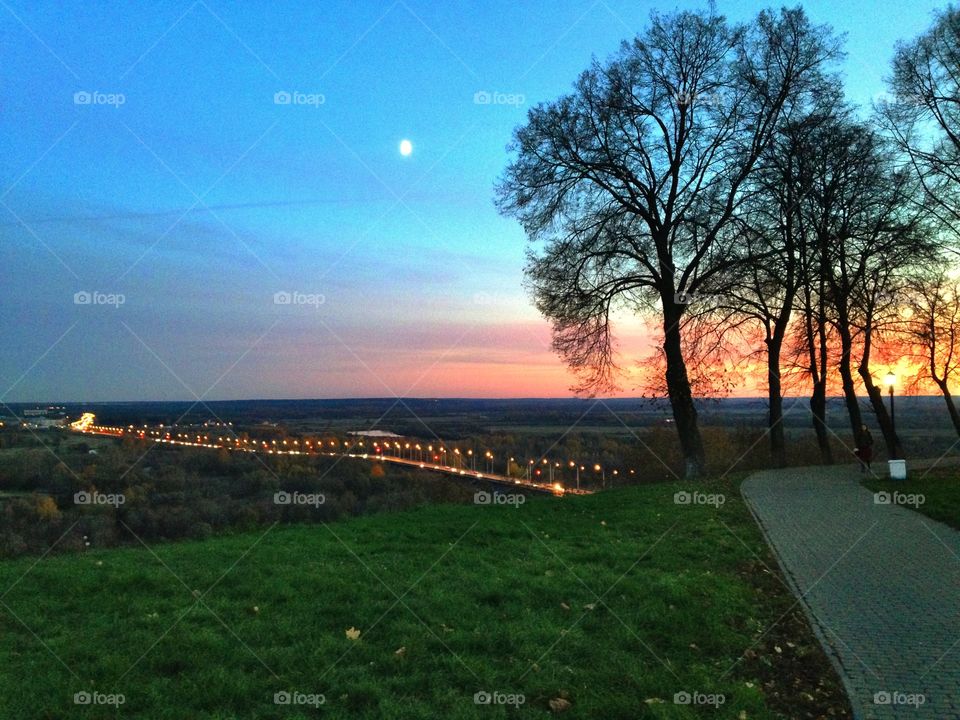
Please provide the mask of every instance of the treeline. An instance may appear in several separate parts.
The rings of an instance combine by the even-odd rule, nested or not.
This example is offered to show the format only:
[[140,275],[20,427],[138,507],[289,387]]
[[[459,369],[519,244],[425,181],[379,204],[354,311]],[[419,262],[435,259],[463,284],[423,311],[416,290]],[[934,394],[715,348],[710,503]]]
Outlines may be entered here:
[[552,322],[555,348],[578,375],[582,392],[609,391],[618,377],[612,318],[623,311],[643,314],[659,332],[656,389],[669,397],[688,475],[702,474],[706,459],[693,396],[728,389],[731,379],[722,369],[748,361],[759,366],[769,385],[769,447],[775,464],[786,463],[781,401],[785,390],[807,389],[822,462],[834,459],[824,415],[828,390],[838,386],[845,400],[853,436],[859,440],[862,422],[858,391],[865,390],[891,454],[899,446],[874,376],[877,355],[890,362],[904,356],[941,390],[959,433],[960,419],[948,390],[957,369],[956,337],[960,307],[955,272],[960,175],[960,13],[951,7],[936,15],[928,32],[898,45],[890,79],[890,99],[870,109],[855,108],[845,99],[840,74],[844,51],[830,27],[814,25],[799,8],[763,11],[750,23],[732,24],[712,10],[652,16],[649,27],[606,62],[597,61],[578,79],[571,94],[535,107],[515,134],[514,157],[497,189],[500,210],[520,220],[532,244],[527,274],[537,307]]

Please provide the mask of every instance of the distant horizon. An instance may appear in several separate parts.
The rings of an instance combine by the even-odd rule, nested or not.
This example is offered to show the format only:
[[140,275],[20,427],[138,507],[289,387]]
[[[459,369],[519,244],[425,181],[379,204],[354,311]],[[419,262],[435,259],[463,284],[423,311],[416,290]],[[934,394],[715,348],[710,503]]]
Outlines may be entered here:
[[[617,396],[579,397],[574,396],[482,397],[426,396],[346,396],[342,397],[315,397],[293,398],[286,397],[264,398],[177,399],[103,400],[55,400],[33,401],[4,401],[1,406],[46,406],[91,404],[104,405],[129,405],[155,403],[190,403],[198,405],[217,403],[296,402],[393,401],[510,402],[538,401],[603,402],[670,402],[668,397]],[[767,396],[695,396],[693,401],[768,401]],[[897,400],[906,398],[943,400],[942,396],[934,394],[902,394],[897,392]],[[783,395],[784,399],[804,399],[809,395]],[[826,395],[827,400],[844,400],[843,395]],[[866,395],[857,395],[867,400]],[[884,400],[888,396],[884,391]]]

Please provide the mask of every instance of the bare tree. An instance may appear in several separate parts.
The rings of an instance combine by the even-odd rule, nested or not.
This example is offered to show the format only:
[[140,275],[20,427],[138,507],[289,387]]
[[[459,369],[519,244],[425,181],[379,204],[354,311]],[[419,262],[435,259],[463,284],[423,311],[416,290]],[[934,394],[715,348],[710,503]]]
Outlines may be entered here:
[[652,16],[650,27],[605,64],[597,62],[580,76],[571,94],[532,109],[526,124],[517,130],[512,148],[516,154],[497,190],[500,211],[519,219],[531,241],[542,241],[542,247],[530,251],[527,273],[538,309],[553,323],[554,347],[579,377],[578,391],[599,392],[615,386],[617,369],[610,313],[622,307],[646,313],[661,310],[666,384],[689,478],[703,473],[705,460],[684,350],[682,323],[688,297],[707,290],[740,261],[732,246],[736,236],[724,232],[741,203],[744,186],[786,112],[821,83],[823,66],[840,53],[828,29],[813,26],[800,8],[763,13],[749,26],[732,26],[711,11]]
[[888,82],[894,97],[892,102],[882,104],[879,110],[887,130],[914,168],[926,191],[926,200],[930,209],[938,214],[941,220],[955,223],[960,220],[960,10],[950,6],[937,14],[931,27],[913,41],[899,44],[893,61],[893,73]]
[[825,274],[820,270],[821,258],[814,245],[804,248],[800,253],[800,273],[805,279],[801,286],[799,301],[800,320],[795,327],[793,343],[797,363],[811,380],[810,406],[813,425],[822,462],[831,465],[834,461],[826,418],[828,380],[831,356],[830,350],[833,340],[828,307]]
[[[743,261],[730,281],[730,297],[735,311],[753,320],[760,330],[765,354],[768,401],[768,432],[772,463],[778,467],[786,466],[786,450],[783,413],[782,355],[796,306],[804,300],[797,295],[817,279],[805,261],[810,253],[811,240],[803,210],[803,201],[810,190],[813,176],[812,167],[819,152],[815,130],[830,120],[835,105],[840,101],[839,89],[827,86],[817,97],[817,107],[804,116],[785,122],[763,156],[753,184],[754,192],[737,217]],[[809,374],[815,378],[818,365],[814,362]],[[829,441],[824,444],[829,453]]]
[[949,386],[960,374],[960,286],[960,280],[949,275],[945,264],[927,266],[924,272],[918,273],[907,284],[908,312],[900,327],[902,337],[906,342],[911,357],[919,363],[919,379],[929,379],[937,386],[942,394],[955,430],[960,434],[960,416]]
[[[891,455],[900,448],[879,388],[874,385],[870,368],[871,350],[876,333],[881,332],[893,309],[898,274],[927,257],[929,250],[928,235],[923,231],[911,176],[894,168],[894,157],[876,131],[869,125],[852,119],[849,112],[822,127],[816,142],[820,149],[812,164],[815,172],[810,192],[804,200],[805,213],[816,237],[817,269],[822,275],[830,319],[839,344],[838,370],[854,439],[860,444],[863,422],[854,376],[854,366],[867,392]],[[854,360],[855,349],[861,349],[859,360]]]

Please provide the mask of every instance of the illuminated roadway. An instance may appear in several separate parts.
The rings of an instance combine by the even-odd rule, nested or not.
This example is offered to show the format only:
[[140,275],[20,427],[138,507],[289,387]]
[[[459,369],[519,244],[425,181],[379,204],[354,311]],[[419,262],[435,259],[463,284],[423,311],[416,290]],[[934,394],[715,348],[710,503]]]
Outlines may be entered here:
[[558,484],[541,483],[490,472],[484,472],[437,463],[421,461],[378,453],[364,453],[267,449],[263,450],[246,447],[236,447],[214,443],[179,440],[169,437],[149,437],[144,431],[120,427],[99,426],[94,423],[95,417],[92,413],[84,413],[80,419],[69,425],[70,429],[78,433],[116,437],[131,437],[165,444],[262,454],[343,457],[366,460],[374,462],[386,462],[449,475],[471,480],[478,480],[504,486],[519,488],[533,492],[547,493],[559,496],[567,494],[588,495],[593,491],[568,488]]

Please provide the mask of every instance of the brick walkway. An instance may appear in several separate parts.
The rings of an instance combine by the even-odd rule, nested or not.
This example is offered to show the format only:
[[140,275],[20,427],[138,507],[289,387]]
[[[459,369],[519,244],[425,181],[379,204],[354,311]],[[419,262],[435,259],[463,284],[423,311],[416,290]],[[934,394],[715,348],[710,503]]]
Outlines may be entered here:
[[[795,468],[754,474],[741,487],[798,598],[802,599],[821,641],[843,678],[857,718],[865,720],[896,718],[960,719],[960,533],[906,507],[875,503],[873,493],[859,485],[859,474],[854,468]],[[919,694],[925,698],[924,704],[917,704]]]

